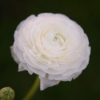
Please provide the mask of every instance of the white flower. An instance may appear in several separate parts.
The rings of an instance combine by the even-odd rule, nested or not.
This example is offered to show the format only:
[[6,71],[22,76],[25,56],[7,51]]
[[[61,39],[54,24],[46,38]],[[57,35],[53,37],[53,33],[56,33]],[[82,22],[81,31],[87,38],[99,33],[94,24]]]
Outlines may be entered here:
[[40,79],[40,86],[41,90],[45,89],[46,88],[57,84],[61,81],[71,81],[71,80],[76,78],[77,77],[81,74],[83,69],[85,69],[89,62],[89,58],[90,52],[89,42],[87,37],[82,28],[75,22],[70,19],[66,16],[61,14],[43,13],[44,14],[39,14],[37,17],[33,15],[32,15],[20,23],[16,30],[14,34],[14,41],[15,39],[13,46],[11,47],[12,55],[14,59],[19,65],[19,71],[27,70],[30,74],[31,74],[35,73],[39,75]]

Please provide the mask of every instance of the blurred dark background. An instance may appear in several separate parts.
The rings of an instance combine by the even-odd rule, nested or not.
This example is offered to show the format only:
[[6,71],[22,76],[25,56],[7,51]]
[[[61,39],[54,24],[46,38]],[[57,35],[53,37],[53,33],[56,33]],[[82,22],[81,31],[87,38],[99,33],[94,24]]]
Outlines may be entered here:
[[90,62],[88,66],[78,78],[69,82],[62,82],[58,85],[47,89],[43,91],[38,90],[36,96],[35,94],[34,100],[85,100],[100,100],[100,0],[0,0],[0,88],[2,88],[6,86],[10,86],[15,90],[16,94],[15,100],[21,100],[23,96],[27,93],[34,81],[36,76],[35,74],[31,75],[29,75],[27,71],[22,72],[18,72],[18,66],[13,60],[11,56],[10,49],[10,47],[13,43],[13,35],[16,28],[20,21],[24,20],[27,17],[32,14],[38,15],[37,14],[45,12],[60,13],[64,14],[68,16],[82,26],[82,27],[89,38],[91,49],[91,53]]

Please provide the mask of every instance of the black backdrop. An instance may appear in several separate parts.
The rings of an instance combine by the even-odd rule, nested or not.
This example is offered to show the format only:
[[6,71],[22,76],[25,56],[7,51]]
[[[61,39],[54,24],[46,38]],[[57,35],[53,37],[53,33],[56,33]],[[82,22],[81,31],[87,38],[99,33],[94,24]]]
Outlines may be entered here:
[[27,92],[30,88],[34,81],[36,76],[35,74],[31,75],[29,75],[27,71],[21,72],[17,72],[18,68],[18,66],[13,60],[10,53],[10,47],[13,43],[13,37],[14,31],[19,23],[21,21],[30,15],[33,14],[37,15],[37,14],[45,12],[60,13],[64,14],[68,16],[79,24],[81,25],[85,32],[88,36],[90,41],[91,51],[91,53],[90,62],[88,66],[83,72],[76,80],[72,80],[71,82],[62,82],[58,85],[47,89],[43,91],[38,90],[36,95],[35,96],[34,100],[85,100],[100,100],[100,0],[0,0],[0,88],[7,86],[10,86],[15,90],[16,94],[15,100],[21,100],[21,99]]

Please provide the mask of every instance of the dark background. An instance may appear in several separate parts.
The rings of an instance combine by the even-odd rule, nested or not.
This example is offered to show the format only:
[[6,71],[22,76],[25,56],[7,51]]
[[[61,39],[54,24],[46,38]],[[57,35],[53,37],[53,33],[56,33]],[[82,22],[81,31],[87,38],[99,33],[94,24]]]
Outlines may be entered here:
[[33,14],[37,15],[37,14],[45,12],[60,13],[64,14],[68,16],[82,26],[82,27],[89,38],[91,49],[91,53],[90,62],[88,66],[78,78],[69,82],[62,82],[58,85],[47,89],[43,91],[38,90],[36,96],[35,94],[34,100],[100,100],[100,0],[0,0],[0,88],[2,88],[6,86],[10,86],[15,90],[16,94],[15,100],[21,100],[23,96],[27,93],[33,83],[35,79],[36,75],[29,75],[27,71],[21,72],[17,72],[18,68],[18,66],[13,60],[11,56],[10,49],[10,47],[13,43],[13,35],[16,28],[20,21],[21,21],[30,15]]

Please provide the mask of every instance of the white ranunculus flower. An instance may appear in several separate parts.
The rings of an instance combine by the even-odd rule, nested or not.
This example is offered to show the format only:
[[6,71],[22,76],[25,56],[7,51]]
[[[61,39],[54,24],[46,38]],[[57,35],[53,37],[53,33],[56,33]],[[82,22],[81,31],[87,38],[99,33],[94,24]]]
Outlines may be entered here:
[[84,32],[83,30],[77,23],[70,19],[66,16],[61,14],[43,13],[44,14],[39,14],[37,17],[34,15],[29,16],[29,17],[20,23],[16,30],[14,34],[14,40],[15,40],[13,45],[11,48],[12,55],[14,59],[19,65],[19,71],[27,70],[30,74],[33,74],[34,73],[39,75],[40,81],[40,89],[43,90],[48,87],[58,84],[61,81],[70,81],[73,79],[74,79],[79,76],[89,63],[90,49],[89,42],[87,36]]

